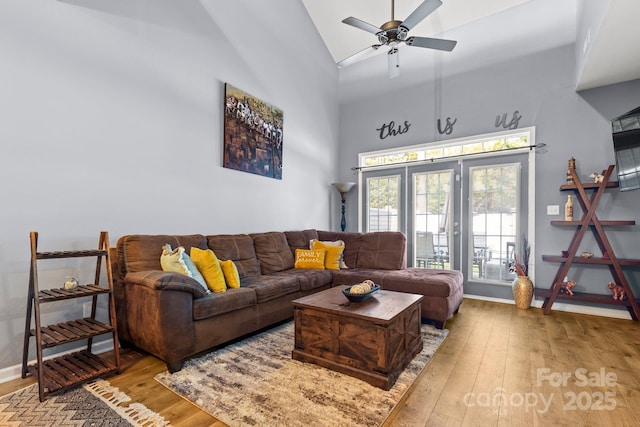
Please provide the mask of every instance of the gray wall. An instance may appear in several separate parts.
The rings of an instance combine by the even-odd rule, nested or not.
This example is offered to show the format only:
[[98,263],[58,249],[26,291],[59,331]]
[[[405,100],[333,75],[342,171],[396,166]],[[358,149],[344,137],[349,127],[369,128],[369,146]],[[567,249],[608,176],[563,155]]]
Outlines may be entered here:
[[[457,118],[453,133],[445,138],[457,138],[499,131],[495,126],[496,116],[506,113],[510,118],[516,109],[522,117],[518,127],[536,126],[536,141],[547,144],[546,153],[536,153],[536,226],[535,239],[536,251],[532,258],[537,286],[548,288],[559,265],[541,261],[541,254],[558,254],[567,248],[574,230],[550,226],[549,220],[562,218],[546,216],[546,205],[564,205],[566,194],[557,190],[566,178],[567,162],[570,157],[576,157],[578,172],[585,180],[592,171],[600,171],[615,163],[609,121],[597,109],[610,107],[609,102],[615,102],[625,112],[629,103],[640,104],[640,81],[627,83],[623,88],[615,87],[589,91],[589,102],[575,91],[575,48],[572,44],[525,57],[497,63],[460,74],[448,75],[445,63],[440,79],[425,79],[425,83],[378,98],[361,99],[342,106],[340,120],[340,168],[345,177],[351,174],[350,168],[357,165],[357,153],[441,140],[436,127],[436,119]],[[612,191],[603,197],[598,214],[601,219],[634,219],[640,221],[640,193]],[[637,246],[639,227],[612,230],[608,235],[618,257],[640,258],[640,250]],[[606,284],[611,278],[607,269],[589,269],[574,272],[573,277],[583,291],[607,293]],[[408,133],[380,140],[376,129],[392,120],[401,124],[406,120],[412,124]],[[466,286],[467,293],[491,297],[512,298],[510,287]],[[356,224],[356,198],[352,197],[348,203],[350,223]],[[589,234],[580,250],[599,252]],[[640,291],[636,272],[630,275],[634,286]],[[615,91],[614,98],[606,95]]]
[[[112,246],[120,236],[133,233],[230,233],[330,227],[330,210],[336,208],[336,195],[329,183],[336,180],[338,132],[337,69],[302,4],[296,0],[282,0],[277,2],[193,0],[68,0],[3,0],[0,4],[0,143],[0,203],[0,370],[20,363],[29,270],[29,230],[40,231],[40,250],[95,248],[100,230],[109,230]],[[282,181],[222,168],[223,95],[225,81],[284,110],[284,177]],[[91,281],[93,264],[85,260],[43,263],[39,279],[50,287],[61,286],[69,273],[84,281]],[[47,307],[44,317],[50,322],[81,316],[81,303],[76,301]]]
[[589,57],[594,41],[596,40],[602,24],[606,17],[606,15],[611,4],[611,0],[602,0],[596,1],[582,0],[578,0],[577,6],[577,13],[578,17],[577,22],[575,51],[576,59],[576,77],[578,82],[582,73],[586,61]]

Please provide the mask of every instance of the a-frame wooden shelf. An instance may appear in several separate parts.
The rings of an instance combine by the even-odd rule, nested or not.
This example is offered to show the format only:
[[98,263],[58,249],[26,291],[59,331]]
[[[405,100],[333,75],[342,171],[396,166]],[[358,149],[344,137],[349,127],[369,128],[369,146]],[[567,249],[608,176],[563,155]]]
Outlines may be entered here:
[[[31,260],[22,366],[22,378],[32,373],[38,380],[40,401],[44,401],[47,395],[67,389],[82,383],[120,371],[119,346],[116,323],[111,264],[109,257],[109,241],[107,232],[101,232],[97,250],[62,251],[50,252],[37,252],[38,232],[30,232]],[[74,289],[54,288],[40,289],[38,278],[38,261],[71,258],[96,257],[95,280],[93,284],[80,285]],[[91,313],[89,317],[44,326],[41,321],[41,305],[52,302],[85,297],[91,297]],[[92,353],[92,338],[103,334],[112,334],[114,358],[112,362],[104,359],[99,355]],[[86,349],[50,359],[44,360],[43,349],[83,340],[87,341]],[[107,295],[109,316],[108,323],[96,320],[96,309],[99,295]],[[31,336],[36,338],[36,364],[29,364],[28,357]],[[103,260],[106,272],[107,286],[100,285]]]
[[[582,218],[578,221],[552,221],[551,225],[563,227],[575,227],[576,230],[570,242],[566,256],[542,255],[543,261],[561,263],[549,289],[536,289],[536,296],[544,298],[542,309],[544,314],[549,314],[554,303],[558,299],[564,301],[578,301],[592,303],[613,305],[626,307],[634,321],[638,321],[640,317],[640,306],[623,271],[623,267],[640,267],[640,259],[618,259],[605,233],[605,227],[634,226],[636,221],[630,220],[599,220],[596,214],[596,210],[602,195],[607,189],[618,188],[618,182],[610,180],[615,165],[610,165],[604,174],[603,181],[599,183],[582,183],[576,173],[575,169],[569,170],[574,183],[560,186],[560,190],[574,192],[583,212]],[[627,296],[625,300],[614,300],[611,294],[603,294],[576,292],[572,296],[561,293],[562,282],[574,264],[604,265],[609,268],[614,283],[622,286]],[[600,257],[584,258],[577,254],[581,242],[588,229],[592,232],[601,253]]]

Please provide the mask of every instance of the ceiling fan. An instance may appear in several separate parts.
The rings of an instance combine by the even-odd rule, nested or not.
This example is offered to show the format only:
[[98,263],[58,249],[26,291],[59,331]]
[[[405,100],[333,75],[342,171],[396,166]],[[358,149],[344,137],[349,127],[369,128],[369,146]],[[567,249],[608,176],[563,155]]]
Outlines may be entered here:
[[339,62],[338,66],[342,67],[356,62],[366,57],[370,53],[385,45],[390,47],[388,52],[389,78],[399,77],[400,71],[398,57],[398,45],[404,41],[405,45],[451,52],[456,45],[457,41],[424,37],[407,36],[409,31],[442,5],[442,0],[426,0],[421,4],[402,22],[394,19],[395,0],[391,0],[391,20],[378,27],[354,17],[345,18],[342,22],[371,33],[377,36],[379,44],[375,44],[360,51]]

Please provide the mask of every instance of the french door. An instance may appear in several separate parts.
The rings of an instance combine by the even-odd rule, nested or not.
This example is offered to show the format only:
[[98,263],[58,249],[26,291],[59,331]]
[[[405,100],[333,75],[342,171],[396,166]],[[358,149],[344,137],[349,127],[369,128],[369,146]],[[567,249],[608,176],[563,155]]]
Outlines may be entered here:
[[463,268],[467,282],[496,283],[511,283],[515,277],[513,269],[515,254],[521,254],[522,235],[528,235],[529,213],[529,154],[521,153],[473,159],[464,161],[462,184],[462,197],[464,201],[463,224],[461,239],[461,255],[465,261]]
[[489,282],[507,283],[513,280],[513,259],[522,234],[527,232],[528,201],[528,153],[511,154],[426,163],[414,166],[382,168],[374,171],[363,171],[363,197],[362,222],[366,231],[403,231],[407,237],[407,264],[412,267],[462,270],[466,282]]

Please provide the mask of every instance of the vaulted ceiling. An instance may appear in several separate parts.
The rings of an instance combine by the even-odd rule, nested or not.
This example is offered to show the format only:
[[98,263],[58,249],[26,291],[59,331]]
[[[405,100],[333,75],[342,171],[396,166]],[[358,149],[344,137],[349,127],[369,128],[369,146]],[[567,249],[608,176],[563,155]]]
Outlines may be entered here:
[[[409,85],[428,76],[437,78],[445,66],[447,72],[462,72],[477,66],[575,43],[577,60],[576,79],[576,91],[640,78],[640,60],[635,43],[640,39],[640,25],[636,22],[640,13],[640,2],[632,0],[443,0],[442,6],[409,31],[412,36],[439,37],[458,40],[458,44],[452,52],[442,52],[401,45],[399,55],[401,77],[389,80],[388,75],[386,48],[381,48],[365,59],[340,69],[341,90],[344,101],[376,92]],[[376,26],[380,26],[391,19],[391,0],[302,0],[334,60],[338,62],[378,42],[375,35],[340,22],[346,17],[353,16]],[[601,15],[581,34],[581,21],[585,2],[598,1]],[[403,20],[424,0],[395,0],[395,20]]]

